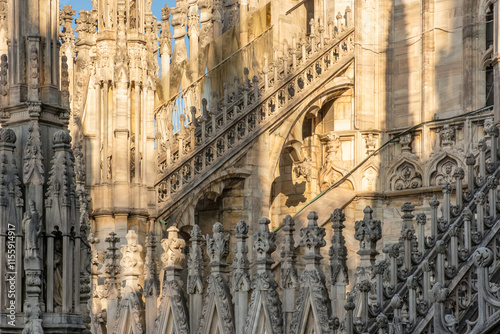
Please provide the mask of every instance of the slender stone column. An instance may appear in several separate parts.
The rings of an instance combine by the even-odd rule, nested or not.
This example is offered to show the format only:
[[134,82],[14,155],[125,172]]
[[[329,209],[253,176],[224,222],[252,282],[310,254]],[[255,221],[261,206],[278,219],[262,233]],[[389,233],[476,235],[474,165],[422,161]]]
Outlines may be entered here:
[[493,30],[494,30],[492,62],[494,77],[494,120],[495,124],[500,124],[500,70],[499,66],[500,52],[500,6],[499,2],[494,2],[493,7],[494,19],[493,17],[494,26]]
[[47,302],[46,304],[47,308],[47,312],[54,312],[54,270],[51,269],[54,268],[54,256],[53,258],[54,250],[54,239],[56,231],[54,230],[47,234],[47,252],[48,256],[47,261],[47,292],[46,290]]
[[[7,209],[3,202],[0,205],[0,249],[6,249],[7,231]],[[8,283],[3,279],[0,283],[0,312],[5,312],[7,304],[7,291]],[[0,259],[0,277],[6,277],[7,268],[6,263],[6,257],[2,256]],[[9,254],[7,252],[7,260]]]
[[190,59],[190,64],[192,76],[192,80],[196,80],[199,75],[199,37],[200,33],[199,28],[200,22],[198,10],[197,0],[188,0],[189,5],[188,16],[188,29],[189,43],[190,51],[189,49]]
[[248,294],[251,284],[248,270],[249,268],[249,263],[247,255],[248,251],[248,248],[246,244],[246,240],[248,237],[248,225],[243,221],[239,221],[235,227],[235,237],[237,240],[235,248],[235,256],[233,260],[233,286],[235,301],[235,323],[236,333],[243,333],[245,327],[245,323],[248,307]]
[[330,219],[332,223],[333,234],[331,242],[332,245],[329,250],[330,260],[331,288],[330,294],[332,306],[332,314],[340,319],[344,319],[345,314],[345,310],[342,306],[345,301],[346,287],[349,282],[347,263],[347,249],[345,245],[345,239],[343,235],[345,216],[340,209],[335,209]]
[[146,249],[147,247],[146,257],[144,265],[144,295],[146,300],[145,307],[146,330],[146,334],[152,334],[154,329],[154,325],[157,315],[157,302],[160,291],[160,284],[156,270],[155,248],[156,248],[156,235],[151,231],[146,238]]
[[[0,128],[0,156],[4,157],[0,160],[0,172],[1,188],[4,190],[0,192],[0,249],[6,250],[6,253],[0,257],[0,277],[2,277],[0,284],[0,312],[5,312],[5,308],[10,306],[11,300],[15,301],[14,312],[21,312],[22,284],[22,260],[23,256],[22,247],[22,226],[21,222],[23,202],[21,198],[20,181],[17,173],[16,160],[14,157],[14,152],[16,140],[16,136],[13,130]],[[11,288],[15,288],[15,294],[14,292]]]
[[194,225],[191,231],[191,243],[188,261],[188,279],[187,290],[189,297],[190,328],[192,333],[197,333],[202,310],[202,303],[204,287],[203,282],[203,257],[202,248],[203,236],[198,225]]
[[283,221],[283,244],[281,252],[281,272],[280,283],[282,291],[282,309],[284,313],[284,330],[288,332],[295,307],[295,302],[296,292],[299,282],[296,265],[296,259],[297,255],[295,249],[295,242],[293,236],[295,229],[295,222],[291,216],[287,215]]
[[173,36],[172,37],[175,41],[172,59],[172,64],[179,64],[187,59],[187,54],[186,45],[184,40],[184,36],[186,35],[187,18],[188,6],[186,0],[179,0],[174,8],[171,9],[172,17],[171,23],[174,28]]
[[381,220],[374,220],[372,216],[373,210],[368,206],[363,210],[364,216],[363,220],[357,221],[355,223],[355,231],[354,238],[360,242],[360,248],[357,253],[360,257],[360,266],[356,269],[355,280],[355,289],[357,292],[356,303],[355,301],[356,308],[354,316],[357,322],[361,321],[363,326],[367,325],[366,320],[369,313],[368,305],[366,299],[362,298],[367,296],[367,283],[371,278],[375,261],[375,257],[379,254],[376,248],[377,241],[381,239],[382,235]]
[[119,247],[122,254],[122,260],[120,261],[121,277],[125,280],[125,284],[122,290],[116,321],[113,327],[108,322],[108,332],[119,333],[124,333],[128,332],[137,333],[144,333],[143,330],[146,327],[144,313],[145,306],[143,300],[143,289],[139,282],[139,278],[144,268],[144,263],[141,257],[143,247],[137,243],[138,236],[134,230],[129,230],[126,235],[127,243]]
[[119,283],[117,280],[117,276],[119,273],[119,268],[116,260],[121,256],[117,253],[117,245],[121,239],[116,237],[116,233],[111,232],[109,237],[104,240],[109,243],[106,253],[106,261],[104,267],[106,275],[105,278],[105,296],[107,299],[106,307],[107,311],[107,325],[110,329],[114,328],[115,324],[118,307],[119,289]]
[[240,5],[240,21],[239,19],[240,27],[240,47],[241,47],[245,46],[248,42],[248,25],[247,21],[248,9],[248,5],[247,0],[241,0]]
[[141,85],[137,82],[135,82],[135,103],[136,101],[135,110],[135,152],[135,156],[132,158],[135,160],[134,177],[134,182],[139,184],[140,180],[140,144],[141,140],[140,135],[142,110],[141,109]]
[[34,333],[43,333],[41,316],[42,312],[40,303],[40,299],[42,291],[42,269],[43,269],[40,249],[39,246],[40,237],[42,230],[42,224],[41,215],[37,209],[34,201],[30,200],[28,209],[23,220],[23,224],[25,233],[25,249],[24,266],[26,279],[25,284],[26,298],[24,302],[24,310],[26,315],[25,328],[31,329]]
[[170,16],[170,10],[167,4],[162,9],[162,26],[160,42],[161,71],[161,82],[163,93],[164,99],[168,100],[170,96],[170,57],[171,53],[170,28],[169,20]]
[[96,172],[91,175],[94,175],[93,184],[99,184],[103,181],[102,162],[102,158],[101,154],[102,146],[101,130],[102,124],[101,125],[102,119],[101,121],[102,116],[101,111],[102,100],[101,93],[102,89],[100,80],[95,84],[96,98],[96,121],[95,125],[96,133],[96,143],[95,147],[99,154],[99,159],[94,159],[94,167]]
[[73,257],[74,261],[73,266],[73,278],[74,282],[73,291],[73,301],[74,305],[73,308],[75,313],[81,313],[80,300],[80,272],[81,256],[80,252],[81,248],[81,240],[80,229],[78,225],[74,232],[73,237],[74,241],[73,242]]
[[102,169],[102,179],[104,184],[108,183],[108,167],[109,169],[108,162],[108,145],[109,123],[108,116],[109,118],[108,112],[109,106],[108,102],[109,86],[108,81],[104,81],[103,86],[103,127],[103,146]]

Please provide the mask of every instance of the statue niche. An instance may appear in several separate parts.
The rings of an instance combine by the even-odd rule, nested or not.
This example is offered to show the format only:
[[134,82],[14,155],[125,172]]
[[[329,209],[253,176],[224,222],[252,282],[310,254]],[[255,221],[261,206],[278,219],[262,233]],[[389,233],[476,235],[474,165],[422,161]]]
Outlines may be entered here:
[[63,263],[63,247],[62,232],[60,231],[58,226],[55,226],[55,230],[51,233],[54,235],[54,298],[54,303],[58,306],[62,306],[62,288],[63,284],[62,273],[63,267],[62,269]]
[[[341,167],[347,167],[346,162],[342,158],[342,145],[340,139],[340,137],[332,132],[330,132],[320,136],[321,140],[326,146],[326,155],[325,162],[319,173],[319,179],[321,191],[322,191],[339,181],[343,177],[345,173]],[[346,186],[350,189],[353,189],[353,184],[348,180],[340,186]]]

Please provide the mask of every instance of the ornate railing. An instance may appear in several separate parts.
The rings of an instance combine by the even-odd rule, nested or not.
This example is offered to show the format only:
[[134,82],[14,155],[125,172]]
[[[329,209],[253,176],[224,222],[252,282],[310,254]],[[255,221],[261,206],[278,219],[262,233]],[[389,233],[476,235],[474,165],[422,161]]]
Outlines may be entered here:
[[[152,231],[148,237],[146,257],[144,264],[132,230],[126,242],[131,246],[122,246],[123,260],[119,264],[121,274],[127,276],[126,288],[116,298],[120,311],[113,316],[105,312],[106,288],[115,284],[117,272],[97,270],[99,264],[95,261],[92,282],[98,282],[100,274],[105,280],[101,290],[94,291],[95,315],[104,324],[114,323],[122,332],[142,321],[140,316],[128,322],[125,314],[131,299],[135,301],[135,306],[149,321],[141,324],[154,333],[209,333],[215,325],[230,333],[248,333],[258,327],[269,333],[300,333],[312,329],[319,333],[482,333],[500,323],[500,286],[494,283],[500,282],[500,230],[498,196],[498,180],[500,176],[500,165],[498,161],[498,130],[489,120],[482,123],[486,135],[467,156],[465,169],[458,166],[451,170],[452,182],[442,177],[440,203],[435,195],[429,202],[430,219],[423,213],[414,214],[415,207],[408,201],[402,207],[401,233],[398,242],[383,246],[385,256],[379,254],[377,244],[382,238],[382,222],[374,217],[371,207],[365,207],[363,219],[354,222],[354,237],[359,243],[360,265],[356,268],[354,277],[348,278],[347,255],[344,234],[345,215],[336,209],[329,219],[333,234],[328,246],[325,240],[325,227],[320,226],[316,212],[309,213],[306,226],[298,227],[291,216],[284,218],[282,229],[276,232],[269,231],[270,220],[261,218],[252,234],[247,223],[234,223],[234,253],[231,271],[227,259],[231,251],[229,234],[220,223],[214,224],[212,236],[203,237],[199,225],[193,226],[189,243],[188,260],[185,265],[185,242],[178,234],[179,230],[173,226],[168,229],[168,237],[160,241],[164,252],[161,257],[163,274],[157,272],[156,241]],[[118,268],[117,248],[112,234],[107,254],[96,254],[96,260],[106,258],[104,266]],[[275,258],[272,254],[280,247],[280,274],[271,269]],[[138,285],[141,266],[145,271],[144,290]],[[329,261],[321,261],[325,246],[329,248]],[[346,294],[349,279],[353,280],[352,290]],[[188,274],[186,280],[179,274],[186,267]],[[253,264],[248,255],[249,248],[254,252]],[[210,262],[205,262],[205,251]],[[298,239],[295,229],[301,231]]]
[[[402,232],[398,243],[384,246],[386,258],[375,263],[374,252],[367,260],[368,265],[356,272],[370,272],[376,279],[361,275],[357,277],[354,289],[347,297],[347,308],[346,329],[347,333],[453,333],[457,331],[479,333],[493,315],[500,319],[499,288],[489,282],[489,276],[498,278],[498,259],[500,254],[497,249],[499,240],[498,201],[497,189],[500,170],[497,160],[498,150],[498,130],[494,125],[485,125],[486,138],[477,143],[477,156],[468,153],[466,160],[468,180],[465,191],[464,179],[465,171],[458,166],[452,173],[455,187],[455,204],[451,203],[452,185],[447,182],[442,183],[443,201],[441,206],[442,216],[438,216],[439,201],[434,197],[429,203],[431,207],[430,230],[426,228],[427,218],[423,213],[417,214],[415,231],[413,220],[413,206],[408,202],[402,207],[403,215]],[[380,237],[372,227],[360,234],[357,227],[355,234],[372,236],[371,243]],[[356,300],[356,312],[353,306]]]
[[174,135],[171,117],[173,100],[156,111],[156,120],[158,136],[158,177],[156,186],[159,204],[170,202],[174,196],[178,194],[202,174],[218,166],[240,148],[258,135],[278,117],[302,100],[311,89],[322,83],[344,67],[353,59],[353,30],[349,19],[345,19],[346,24],[339,23],[335,28],[329,29],[331,34],[325,37],[323,29],[319,29],[319,39],[314,32],[308,43],[303,42],[289,51],[285,46],[285,56],[280,59],[276,57],[272,64],[265,61],[260,80],[256,75],[250,80],[246,69],[244,83],[240,86],[235,84],[231,93],[228,84],[224,84],[224,96],[221,102],[214,93],[209,106],[206,98],[202,100],[201,117],[196,117],[196,108],[191,107],[191,121],[188,126],[183,126],[185,122],[185,114],[180,115],[181,132]]

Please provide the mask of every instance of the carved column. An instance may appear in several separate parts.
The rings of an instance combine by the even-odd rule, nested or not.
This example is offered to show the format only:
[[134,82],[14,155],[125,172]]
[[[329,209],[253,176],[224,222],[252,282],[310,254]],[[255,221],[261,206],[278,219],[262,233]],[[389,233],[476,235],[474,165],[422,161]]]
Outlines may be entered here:
[[187,292],[189,296],[189,304],[190,324],[191,332],[196,333],[197,331],[202,310],[202,301],[204,289],[203,278],[203,254],[202,245],[204,238],[198,225],[193,225],[191,232],[191,236],[190,240],[191,244],[189,253],[188,264]]
[[428,242],[432,245],[436,242],[438,233],[438,222],[437,213],[440,202],[437,200],[436,196],[433,196],[431,200],[430,199],[429,204],[431,208],[431,237],[429,237],[430,242]]
[[134,157],[131,156],[131,161],[134,163],[130,167],[130,173],[133,174],[133,180],[137,183],[141,183],[141,174],[140,163],[141,149],[140,145],[141,141],[142,141],[140,137],[141,133],[141,122],[147,121],[142,117],[141,112],[143,110],[142,105],[142,98],[141,93],[143,87],[140,82],[136,81],[134,85],[135,97],[136,106],[135,107],[135,126],[133,140],[134,138]]
[[172,333],[186,334],[190,334],[188,314],[184,293],[181,287],[180,273],[182,269],[182,264],[185,258],[183,251],[186,242],[178,237],[179,230],[173,226],[167,230],[168,234],[168,238],[163,239],[161,244],[164,251],[161,258],[164,273],[165,273],[162,285],[162,294],[160,306],[158,312],[158,316],[155,322],[155,326],[154,333],[166,333],[170,323]]
[[235,237],[237,240],[235,250],[235,256],[233,259],[233,289],[235,293],[235,323],[236,333],[243,333],[244,331],[248,307],[248,293],[251,285],[249,273],[249,263],[247,255],[248,251],[248,248],[246,244],[246,240],[248,237],[248,225],[243,221],[239,221],[235,227]]
[[[67,130],[58,130],[53,137],[53,143],[54,155],[52,161],[46,197],[46,232],[51,234],[48,240],[48,252],[47,256],[48,274],[48,288],[47,295],[49,299],[47,303],[48,308],[52,309],[52,298],[56,296],[62,296],[62,312],[73,312],[73,302],[79,305],[79,278],[76,282],[71,278],[80,270],[78,261],[75,261],[75,255],[79,255],[79,249],[75,249],[72,239],[74,240],[76,231],[72,225],[77,221],[76,192],[76,181],[74,169],[74,156],[71,150],[71,138]],[[53,235],[54,231],[62,235],[62,248],[55,252]],[[62,277],[62,294],[59,290],[61,283],[55,281],[55,271]],[[62,258],[56,264],[55,253],[62,254]],[[78,304],[73,297],[78,298]]]
[[373,210],[368,206],[363,210],[364,216],[363,220],[357,221],[355,223],[355,231],[354,238],[360,242],[360,250],[357,252],[360,257],[360,267],[369,268],[374,264],[375,256],[379,254],[376,248],[377,241],[381,239],[382,235],[381,224],[380,220],[374,220],[372,216]]
[[300,277],[300,291],[295,312],[291,324],[291,333],[296,334],[302,333],[306,330],[307,320],[306,310],[310,307],[314,315],[314,333],[323,334],[331,333],[339,327],[338,320],[333,318],[331,312],[331,306],[325,282],[325,276],[321,269],[320,262],[323,257],[320,252],[322,247],[326,245],[324,238],[325,234],[325,229],[317,224],[318,215],[313,211],[307,216],[308,220],[308,226],[300,229],[300,234],[301,238],[300,245],[303,249],[303,259],[305,264],[305,268]]
[[9,39],[8,32],[8,28],[9,21],[13,20],[12,19],[8,19],[9,12],[9,8],[7,0],[1,0],[0,3],[0,55],[3,56],[7,57],[8,51],[8,37]]
[[494,120],[495,124],[500,124],[500,69],[499,65],[500,51],[500,4],[497,2],[493,2],[493,28],[494,32],[493,41],[492,64],[493,68],[494,78],[493,83],[494,81]]
[[[211,272],[208,279],[208,285],[207,292],[204,298],[203,309],[198,331],[199,334],[209,334],[213,324],[218,324],[222,329],[223,333],[228,334],[235,333],[234,320],[234,313],[232,299],[228,284],[228,278],[226,274],[226,270],[227,264],[226,260],[229,253],[229,234],[224,235],[222,223],[218,222],[213,225],[213,237],[206,235],[207,253],[210,259],[209,267]],[[217,311],[217,317],[213,316]]]
[[162,9],[162,27],[160,41],[161,72],[161,80],[163,95],[165,100],[168,100],[170,97],[170,66],[171,44],[170,23],[169,25],[170,11],[168,5],[165,5]]
[[174,47],[172,59],[172,64],[179,64],[186,60],[187,60],[187,52],[184,37],[186,34],[186,28],[188,21],[187,17],[188,9],[188,3],[184,0],[179,0],[174,8],[171,9],[172,17],[171,23],[174,29],[172,38],[174,39]]
[[354,226],[355,230],[354,238],[360,242],[360,248],[357,253],[360,257],[360,265],[356,268],[355,279],[355,292],[357,293],[355,305],[356,305],[355,316],[356,322],[363,328],[367,325],[366,321],[369,310],[366,300],[367,290],[367,284],[372,276],[373,266],[375,261],[375,257],[379,254],[376,248],[377,241],[381,239],[382,235],[381,223],[380,220],[374,220],[372,216],[373,210],[368,206],[363,210],[364,216],[363,220],[356,221]]
[[142,333],[145,326],[143,292],[142,288],[139,284],[139,276],[141,276],[144,268],[144,263],[141,257],[143,247],[137,243],[138,236],[134,230],[129,230],[126,236],[127,244],[121,245],[120,250],[122,254],[122,258],[120,262],[121,272],[121,278],[125,280],[125,286],[122,290],[118,311],[116,315],[116,321],[113,327],[108,322],[108,331],[112,330],[113,333],[125,333],[131,329],[133,333]]
[[332,245],[329,250],[330,262],[331,286],[330,294],[332,305],[332,314],[340,319],[344,319],[345,313],[342,303],[345,303],[346,287],[349,282],[347,263],[347,249],[345,245],[345,239],[343,235],[345,216],[340,209],[335,209],[330,218],[332,224],[333,234],[331,242]]
[[205,69],[210,70],[216,65],[214,57],[214,49],[209,47],[213,40],[214,34],[213,29],[212,14],[213,0],[198,0],[198,6],[200,10],[200,25],[201,25],[199,37],[199,41],[200,57],[202,57],[203,61],[200,61],[201,68],[201,72],[205,72]]
[[24,327],[25,331],[30,331],[34,333],[43,333],[42,324],[41,293],[42,295],[42,271],[43,267],[42,263],[41,252],[39,247],[40,237],[42,230],[42,217],[36,207],[36,203],[31,199],[23,220],[25,236],[25,251],[24,262],[26,298],[24,302],[25,322]]
[[75,12],[70,5],[65,5],[61,11],[60,9],[60,17],[63,27],[62,31],[60,35],[62,44],[60,49],[61,77],[61,106],[64,108],[70,108],[70,89],[75,88],[71,84],[73,75],[75,55],[75,38],[72,23]]
[[402,218],[403,218],[400,242],[402,244],[403,256],[403,265],[406,272],[409,271],[412,264],[412,247],[414,240],[415,236],[415,232],[412,221],[414,217],[412,213],[415,207],[409,202],[405,202],[401,208],[403,212]]
[[107,80],[104,80],[103,85],[103,89],[102,93],[103,99],[103,109],[102,114],[104,115],[103,120],[103,150],[101,158],[102,164],[101,162],[102,183],[107,184],[110,180],[108,181],[111,175],[109,175],[108,171],[110,167],[109,165],[110,161],[108,150],[109,150],[109,115],[108,108],[109,110],[108,96],[109,98],[109,84]]
[[239,24],[240,34],[240,47],[241,47],[245,46],[248,42],[248,24],[247,20],[248,10],[248,5],[247,0],[241,0],[240,5],[240,20]]
[[213,0],[213,12],[212,17],[213,27],[214,53],[214,65],[222,60],[222,49],[223,47],[221,39],[219,36],[221,36],[223,31],[223,0]]
[[[493,296],[491,284],[489,278],[489,270],[493,263],[494,259],[494,253],[488,248],[484,247],[480,247],[474,252],[473,257],[474,263],[476,267],[477,277],[478,304],[477,308],[478,312],[477,322],[475,326],[480,329],[487,321],[490,316],[488,310],[493,306],[491,302],[493,301],[497,302],[497,298]],[[498,303],[493,307],[498,308]]]
[[492,123],[494,122],[490,119],[486,119],[484,123],[484,127],[483,128],[486,134],[486,139],[489,140],[490,144],[490,152],[497,152],[497,154],[490,154],[490,165],[493,171],[496,167],[497,161],[498,148],[498,144],[499,130],[497,126]]
[[416,215],[418,242],[418,251],[422,256],[425,252],[425,244],[426,240],[425,235],[425,226],[427,222],[427,218],[425,214],[426,213],[419,213]]
[[188,0],[189,5],[188,16],[188,33],[190,44],[189,43],[190,51],[190,64],[192,76],[192,80],[196,80],[199,75],[199,37],[200,33],[199,29],[200,21],[199,17],[198,10],[197,0]]
[[[15,144],[17,139],[14,131],[10,129],[4,129],[0,128],[0,249],[6,250],[6,253],[0,257],[0,275],[3,279],[0,283],[0,312],[6,312],[6,307],[9,314],[11,309],[15,312],[20,312],[22,305],[22,291],[21,287],[22,283],[22,257],[23,259],[22,247],[23,227],[21,223],[23,204],[22,196],[16,163],[14,155]],[[13,300],[15,305],[11,305]]]
[[256,272],[253,277],[252,282],[253,293],[252,291],[250,306],[244,332],[247,334],[253,333],[253,329],[257,321],[265,321],[264,326],[266,333],[272,334],[283,333],[283,316],[281,308],[281,304],[277,290],[277,284],[271,271],[271,266],[274,262],[270,255],[277,249],[275,244],[276,236],[275,232],[270,232],[269,229],[270,220],[266,218],[262,218],[258,220],[259,226],[258,230],[253,235],[253,248],[256,253],[254,262],[256,266]]
[[474,193],[475,179],[474,166],[475,168],[476,160],[473,153],[468,153],[466,156],[465,162],[467,166],[467,177],[468,181],[467,196],[470,200],[471,199]]
[[[91,291],[91,245],[89,242],[91,224],[90,223],[88,206],[90,201],[90,196],[84,186],[85,179],[82,179],[77,176],[77,194],[79,198],[79,223],[77,228],[79,232],[80,249],[75,249],[75,256],[80,256],[80,262],[78,267],[75,265],[75,269],[78,268],[79,280],[80,285],[79,290],[79,299],[75,297],[75,301],[82,313],[82,320],[89,333],[91,328],[90,305],[92,296]],[[82,172],[78,167],[85,169],[85,166],[80,163],[77,163],[80,158],[83,162],[83,153],[79,149],[80,145],[75,145],[75,170],[77,171],[77,175]]]
[[295,229],[295,223],[293,219],[289,214],[283,219],[283,244],[280,256],[281,258],[281,271],[280,284],[282,291],[282,308],[284,315],[284,329],[286,333],[289,329],[295,307],[295,296],[299,283],[296,265],[296,255],[294,238],[293,237]]
[[156,235],[151,231],[146,238],[146,257],[144,265],[144,294],[146,302],[145,305],[146,334],[152,334],[154,329],[154,323],[157,316],[157,300],[160,293],[160,285],[156,268],[157,265],[155,256],[156,242]]
[[498,182],[497,178],[493,175],[491,175],[487,178],[488,198],[488,203],[489,207],[488,218],[491,222],[492,225],[495,220],[496,220],[496,217],[498,193],[497,186],[498,188]]
[[23,181],[27,189],[27,197],[35,200],[37,204],[37,210],[41,212],[43,207],[43,186],[45,179],[44,157],[42,154],[42,144],[40,126],[36,118],[40,116],[41,108],[39,104],[32,104],[31,107],[32,114],[35,119],[29,123],[28,132],[29,133],[28,140],[24,149],[24,170]]
[[105,275],[105,283],[104,281],[105,289],[106,306],[107,316],[107,328],[110,330],[114,329],[118,309],[119,287],[119,283],[117,279],[119,272],[119,268],[117,262],[119,258],[119,254],[116,253],[118,249],[116,245],[120,242],[120,238],[115,237],[117,233],[111,232],[105,241],[109,243],[105,256],[106,260],[104,265]]

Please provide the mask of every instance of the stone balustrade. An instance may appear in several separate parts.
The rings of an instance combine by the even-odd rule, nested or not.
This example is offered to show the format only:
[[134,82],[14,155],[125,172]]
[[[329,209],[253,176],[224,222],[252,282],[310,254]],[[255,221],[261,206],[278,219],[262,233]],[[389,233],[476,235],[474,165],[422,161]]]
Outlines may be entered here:
[[[497,132],[486,128],[487,136],[480,141],[478,159],[469,159],[467,172],[457,166],[455,184],[443,181],[438,201],[436,196],[429,202],[430,218],[423,212],[415,213],[415,206],[406,201],[401,208],[401,232],[398,242],[381,245],[383,221],[377,220],[369,206],[364,209],[364,218],[355,222],[346,222],[344,214],[336,209],[331,216],[332,240],[325,242],[325,227],[318,225],[318,214],[310,211],[306,226],[297,228],[292,217],[285,217],[281,231],[269,231],[270,221],[265,218],[259,219],[257,229],[249,236],[249,226],[242,220],[235,225],[234,255],[230,256],[230,234],[218,222],[213,227],[213,234],[204,239],[198,226],[193,226],[190,243],[187,284],[181,280],[180,270],[186,266],[183,249],[186,244],[174,226],[168,229],[168,238],[162,240],[163,254],[161,305],[148,303],[149,307],[159,307],[157,319],[145,326],[155,326],[152,332],[165,332],[167,324],[173,323],[171,329],[177,333],[190,333],[195,326],[197,333],[209,333],[215,326],[229,333],[253,333],[256,326],[270,333],[300,333],[313,327],[317,333],[470,333],[481,333],[497,324],[500,319],[500,288],[497,284],[500,271],[498,247],[500,228],[498,221],[498,183],[500,168],[496,158],[490,156],[497,151]],[[359,241],[359,264],[352,279],[348,277],[347,256],[344,227],[354,223],[354,240]],[[149,252],[147,268],[159,261]],[[107,319],[116,328],[122,326],[120,318]],[[142,289],[136,288],[132,300],[141,300]],[[139,252],[129,251],[128,255],[138,257],[133,263],[142,263]],[[324,247],[329,247],[329,261],[323,261]],[[128,275],[127,284],[133,286],[134,275]],[[463,179],[466,172],[473,176],[473,182]],[[278,268],[272,266],[278,257],[282,265]],[[299,240],[294,240],[296,228],[300,230]],[[465,192],[463,183],[474,184]],[[272,255],[277,249],[281,249],[279,257]],[[229,266],[228,257],[232,258],[232,270]],[[204,251],[208,256],[209,262],[204,261]],[[127,271],[128,262],[120,265]],[[192,316],[202,320],[193,322]],[[345,291],[350,281],[350,292]],[[123,300],[118,305],[127,305]]]
[[[185,126],[186,114],[179,115],[180,133],[174,135],[173,130],[172,112],[175,108],[176,99],[171,100],[157,110],[155,115],[158,136],[157,140],[159,157],[157,186],[158,202],[162,205],[170,201],[200,175],[218,166],[229,156],[254,138],[275,120],[299,103],[304,94],[334,75],[354,58],[353,27],[348,25],[340,24],[339,31],[331,29],[332,33],[319,39],[312,38],[307,42],[298,43],[295,48],[285,48],[285,56],[280,58],[276,56],[271,64],[266,61],[260,77],[254,76],[251,81],[245,68],[244,79],[242,86],[236,80],[230,94],[230,84],[224,84],[224,96],[220,101],[216,92],[209,103],[204,99],[201,104],[201,117],[196,117],[196,107],[191,106],[189,124]],[[186,96],[192,93],[194,86],[184,90]]]

